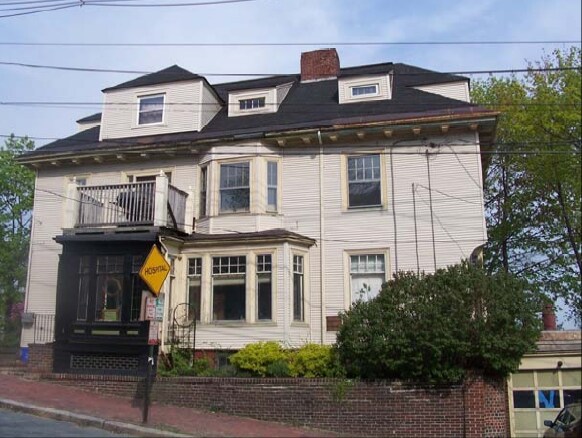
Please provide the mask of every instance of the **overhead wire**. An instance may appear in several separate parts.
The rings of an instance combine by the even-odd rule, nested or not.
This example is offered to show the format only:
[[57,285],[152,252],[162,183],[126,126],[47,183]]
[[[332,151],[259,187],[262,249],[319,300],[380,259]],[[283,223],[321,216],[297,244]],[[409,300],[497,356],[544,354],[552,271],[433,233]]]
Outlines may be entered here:
[[484,40],[480,41],[331,41],[311,42],[307,41],[301,42],[207,42],[36,42],[0,41],[0,45],[13,46],[42,46],[65,47],[291,47],[312,46],[316,47],[369,46],[428,46],[449,45],[453,46],[466,45],[472,46],[479,45],[527,45],[570,44],[581,44],[582,40]]
[[[437,72],[428,70],[420,72],[392,72],[397,76],[418,76],[440,74],[458,75],[495,74],[508,74],[534,72],[544,72],[567,71],[582,70],[582,67],[541,67],[537,68],[503,69],[476,70]],[[28,68],[49,69],[65,71],[104,73],[143,74],[150,74],[155,73],[161,77],[165,75],[172,76],[176,76],[173,72],[134,70],[77,67],[27,63],[3,61],[0,61],[0,65]],[[264,73],[260,72],[248,73],[208,72],[202,72],[197,75],[204,76],[213,76],[258,77],[297,76],[299,73]],[[348,71],[341,74],[342,77],[353,75],[362,75],[357,72],[352,74]]]

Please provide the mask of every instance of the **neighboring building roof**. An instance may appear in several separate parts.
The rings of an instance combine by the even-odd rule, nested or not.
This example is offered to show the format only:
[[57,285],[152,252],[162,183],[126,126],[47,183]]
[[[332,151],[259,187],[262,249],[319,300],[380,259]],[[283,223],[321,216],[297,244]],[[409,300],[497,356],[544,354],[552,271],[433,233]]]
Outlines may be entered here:
[[80,123],[86,123],[99,122],[101,121],[102,113],[95,113],[95,114],[79,119],[75,122]]
[[553,353],[574,352],[581,353],[582,349],[582,333],[578,330],[569,330],[565,331],[542,331],[540,339],[537,343],[537,348],[536,353]]
[[187,70],[177,65],[172,66],[159,71],[139,77],[133,80],[128,81],[115,86],[109,87],[102,90],[104,92],[115,90],[130,88],[176,82],[199,79],[203,78],[202,77]]
[[[283,75],[214,85],[213,89],[223,101],[228,101],[228,93],[236,90],[269,88],[293,82],[292,87],[276,113],[253,114],[242,117],[229,117],[227,105],[223,106],[216,116],[200,131],[195,131],[99,141],[99,126],[43,146],[23,156],[24,160],[45,155],[94,151],[103,151],[144,148],[148,145],[169,143],[173,144],[208,139],[231,139],[239,136],[262,137],[271,133],[303,129],[332,128],[338,125],[373,123],[434,117],[468,116],[475,113],[495,116],[495,112],[470,103],[415,89],[414,86],[469,80],[461,76],[435,72],[403,64],[385,63],[340,69],[340,78],[354,75],[393,74],[394,79],[391,99],[342,104],[338,102],[338,79],[300,83],[300,75]],[[176,66],[129,81],[107,90],[197,78],[202,78]]]

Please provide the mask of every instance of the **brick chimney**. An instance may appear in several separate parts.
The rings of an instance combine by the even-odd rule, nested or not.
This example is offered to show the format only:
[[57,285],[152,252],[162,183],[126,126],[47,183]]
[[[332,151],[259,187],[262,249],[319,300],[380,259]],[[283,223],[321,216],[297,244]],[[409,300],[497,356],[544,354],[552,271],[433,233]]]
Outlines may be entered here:
[[340,67],[339,58],[336,49],[333,48],[325,49],[301,53],[301,82],[322,80],[335,78],[339,75]]
[[556,317],[552,304],[550,303],[544,305],[542,313],[543,329],[546,331],[553,331],[557,330]]

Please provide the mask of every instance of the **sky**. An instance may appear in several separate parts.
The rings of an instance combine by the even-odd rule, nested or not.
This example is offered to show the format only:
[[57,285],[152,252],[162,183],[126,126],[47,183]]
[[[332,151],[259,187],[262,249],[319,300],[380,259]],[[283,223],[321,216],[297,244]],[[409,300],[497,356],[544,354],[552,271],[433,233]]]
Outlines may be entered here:
[[[367,45],[341,45],[332,43],[379,42],[399,43],[422,42],[544,41],[581,41],[581,0],[251,0],[221,4],[175,7],[169,4],[203,2],[207,0],[133,0],[133,4],[156,3],[164,7],[142,7],[86,6],[12,17],[0,17],[0,135],[14,134],[36,138],[37,145],[47,144],[48,140],[69,136],[76,131],[75,120],[101,111],[102,89],[135,78],[140,74],[74,72],[6,65],[1,63],[16,63],[120,70],[157,71],[174,64],[207,77],[210,83],[227,82],[244,78],[209,74],[257,73],[261,74],[298,73],[301,52],[329,47],[337,47],[342,67],[385,62],[402,62],[438,71],[457,72],[520,69],[556,49],[570,47],[568,43],[477,45],[419,45],[397,44]],[[26,46],[7,43],[303,43],[283,46],[195,46],[167,47]],[[0,0],[0,16],[17,12],[4,9],[32,6],[31,2]],[[51,105],[6,105],[14,102],[51,102]],[[55,105],[59,102],[76,102],[76,105]],[[471,79],[484,78],[472,74]]]

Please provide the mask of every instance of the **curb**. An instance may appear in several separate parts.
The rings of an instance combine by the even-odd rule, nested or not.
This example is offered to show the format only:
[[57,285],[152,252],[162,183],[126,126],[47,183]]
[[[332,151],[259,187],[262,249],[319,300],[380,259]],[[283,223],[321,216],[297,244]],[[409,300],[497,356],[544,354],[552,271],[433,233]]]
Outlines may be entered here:
[[192,436],[137,425],[118,421],[104,419],[87,415],[79,414],[57,409],[41,407],[29,404],[6,399],[0,399],[0,408],[8,409],[13,411],[26,413],[46,418],[50,418],[56,420],[71,422],[83,426],[90,426],[116,433],[127,433],[132,435],[150,437],[164,437],[187,438]]

